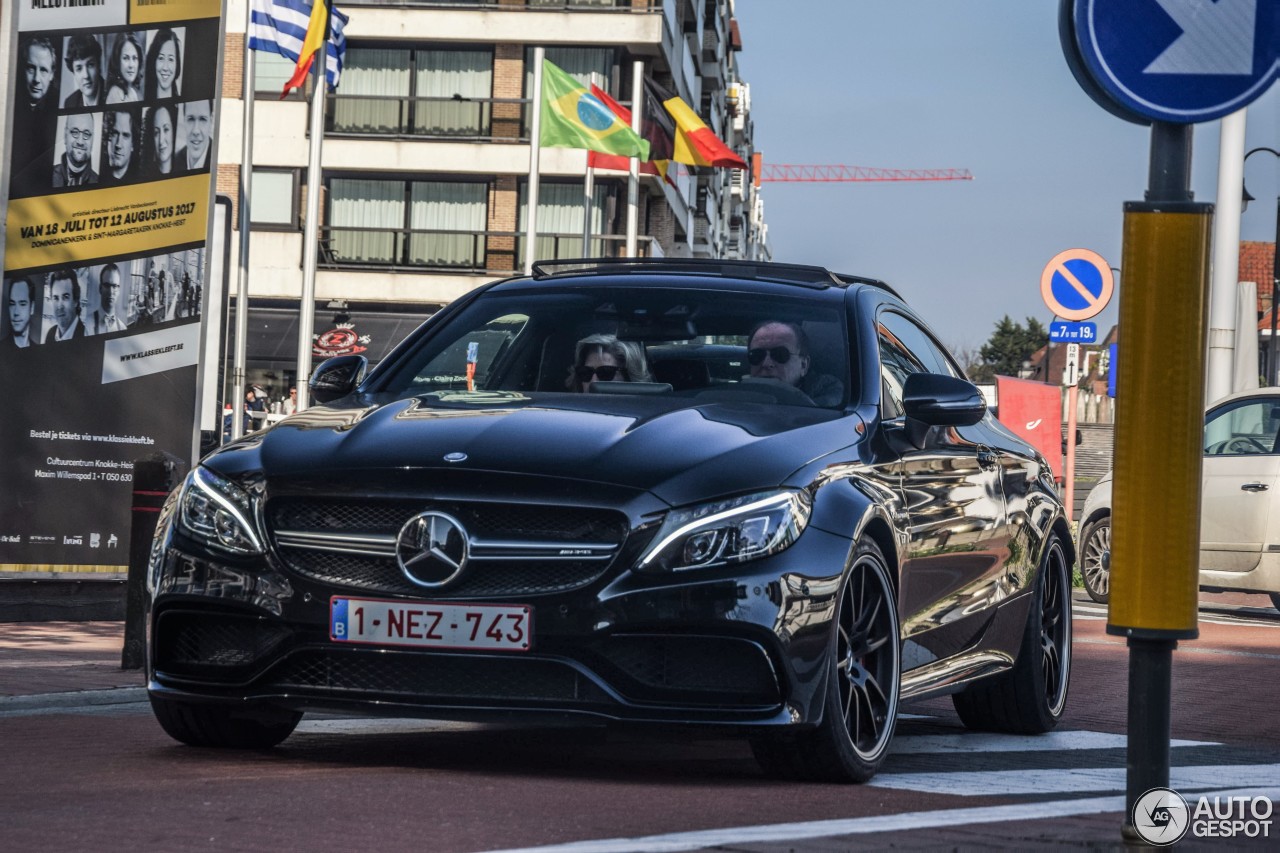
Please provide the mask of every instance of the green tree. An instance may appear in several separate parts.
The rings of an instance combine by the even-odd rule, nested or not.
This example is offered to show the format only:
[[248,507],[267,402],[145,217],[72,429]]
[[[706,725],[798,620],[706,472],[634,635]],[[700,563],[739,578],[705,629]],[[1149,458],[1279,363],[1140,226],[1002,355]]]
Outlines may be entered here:
[[1005,315],[996,325],[995,331],[979,351],[980,363],[970,376],[974,382],[991,383],[995,375],[1018,376],[1024,361],[1047,343],[1048,333],[1043,324],[1033,317],[1027,317],[1025,327]]

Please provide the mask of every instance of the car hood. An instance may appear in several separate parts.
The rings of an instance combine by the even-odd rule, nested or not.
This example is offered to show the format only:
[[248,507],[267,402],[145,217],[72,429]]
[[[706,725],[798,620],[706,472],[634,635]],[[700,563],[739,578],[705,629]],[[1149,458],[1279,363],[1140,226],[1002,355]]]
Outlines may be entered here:
[[232,477],[260,471],[268,481],[356,473],[368,483],[374,471],[449,470],[451,479],[467,471],[587,482],[650,492],[670,504],[778,485],[807,462],[853,443],[858,435],[852,418],[833,410],[750,403],[690,406],[688,400],[621,395],[504,395],[459,393],[386,401],[366,396],[351,403],[311,408],[208,456],[203,463]]

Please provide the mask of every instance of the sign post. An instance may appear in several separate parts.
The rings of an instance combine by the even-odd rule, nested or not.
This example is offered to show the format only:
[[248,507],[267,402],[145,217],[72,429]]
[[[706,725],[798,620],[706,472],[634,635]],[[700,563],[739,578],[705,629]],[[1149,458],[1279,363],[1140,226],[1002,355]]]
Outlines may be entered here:
[[1107,632],[1127,637],[1130,651],[1125,839],[1149,841],[1156,826],[1136,808],[1143,793],[1169,785],[1171,663],[1177,640],[1198,637],[1197,609],[1201,447],[1202,443],[1209,244],[1213,205],[1194,202],[1190,189],[1192,123],[1213,120],[1239,110],[1264,93],[1280,74],[1280,20],[1271,4],[1251,1],[1198,3],[1179,0],[1061,0],[1059,20],[1064,56],[1084,91],[1113,115],[1152,126],[1147,199],[1125,204],[1122,264],[1127,277],[1119,315],[1127,354],[1118,369],[1111,594]]
[[1069,518],[1074,519],[1074,488],[1079,369],[1079,342],[1093,342],[1096,338],[1096,324],[1078,322],[1095,316],[1105,308],[1114,293],[1114,279],[1111,266],[1102,256],[1088,249],[1075,248],[1061,252],[1047,263],[1041,275],[1041,293],[1048,309],[1068,322],[1051,322],[1050,340],[1068,342],[1067,358],[1061,384],[1067,388],[1067,433],[1064,472],[1064,501]]

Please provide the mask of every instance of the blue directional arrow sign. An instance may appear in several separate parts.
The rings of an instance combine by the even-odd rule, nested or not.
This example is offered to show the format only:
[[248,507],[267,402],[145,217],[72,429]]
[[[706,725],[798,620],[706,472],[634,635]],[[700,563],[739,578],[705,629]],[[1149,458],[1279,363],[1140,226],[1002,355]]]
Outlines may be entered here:
[[1280,3],[1275,0],[1074,0],[1074,28],[1081,58],[1090,77],[1122,108],[1150,119],[1176,123],[1194,123],[1214,120],[1244,107],[1263,94],[1280,75]]

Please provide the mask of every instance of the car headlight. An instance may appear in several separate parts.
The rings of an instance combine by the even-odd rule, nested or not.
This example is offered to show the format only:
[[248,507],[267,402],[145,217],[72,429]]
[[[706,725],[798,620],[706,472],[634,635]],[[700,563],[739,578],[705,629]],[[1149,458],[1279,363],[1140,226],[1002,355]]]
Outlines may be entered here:
[[256,529],[253,499],[245,492],[224,478],[203,467],[198,467],[189,474],[184,483],[180,502],[179,521],[184,532],[203,543],[236,555],[262,554],[266,551]]
[[794,543],[806,526],[811,513],[811,498],[806,491],[787,491],[761,493],[670,511],[652,544],[637,565],[641,569],[676,571],[706,568],[747,561],[778,553]]

